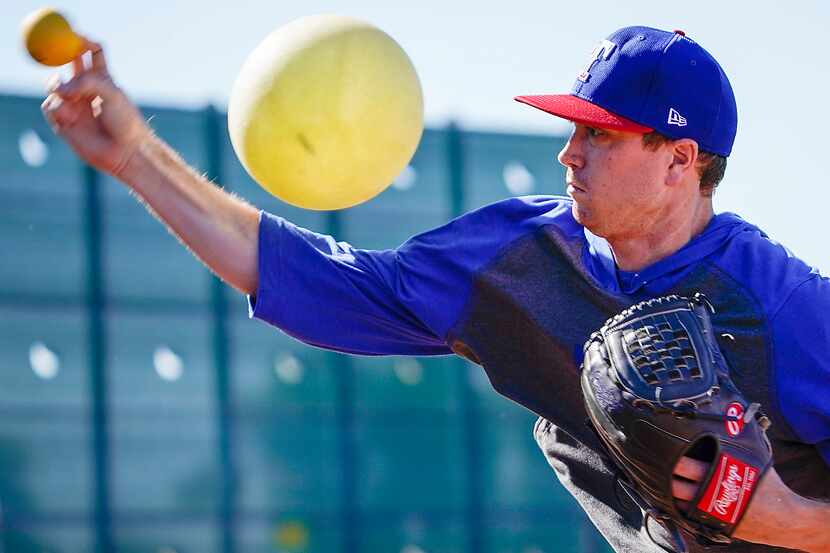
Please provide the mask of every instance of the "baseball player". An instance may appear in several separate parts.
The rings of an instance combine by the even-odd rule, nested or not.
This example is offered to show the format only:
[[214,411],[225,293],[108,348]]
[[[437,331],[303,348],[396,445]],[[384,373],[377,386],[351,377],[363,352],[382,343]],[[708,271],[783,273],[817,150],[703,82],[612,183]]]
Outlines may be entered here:
[[[66,83],[53,82],[42,109],[53,129],[87,162],[123,181],[215,274],[249,297],[251,314],[312,345],[355,354],[435,355],[456,353],[482,366],[497,391],[540,415],[534,435],[558,478],[617,552],[655,552],[672,549],[675,541],[620,489],[618,475],[588,424],[579,381],[583,343],[609,316],[636,302],[659,295],[704,293],[714,308],[712,324],[736,385],[749,400],[761,404],[772,423],[767,433],[774,452],[774,466],[761,479],[730,544],[716,544],[685,535],[690,551],[830,551],[830,322],[830,282],[737,214],[713,212],[712,195],[723,175],[736,133],[736,104],[729,81],[714,57],[683,33],[631,26],[614,32],[594,49],[568,95],[520,96],[517,100],[574,123],[573,133],[557,159],[567,168],[567,197],[538,196],[508,199],[476,210],[387,251],[364,251],[258,210],[200,177],[151,131],[136,108],[110,79],[100,45],[90,42],[92,66],[75,61],[75,76]],[[694,497],[709,464],[684,456],[674,468],[673,494],[680,505]]]

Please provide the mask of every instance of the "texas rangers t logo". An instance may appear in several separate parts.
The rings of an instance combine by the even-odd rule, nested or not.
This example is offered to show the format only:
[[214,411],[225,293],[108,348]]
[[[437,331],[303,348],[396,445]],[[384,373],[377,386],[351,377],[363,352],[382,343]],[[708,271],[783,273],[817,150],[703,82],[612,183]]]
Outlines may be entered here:
[[616,44],[606,39],[595,46],[590,55],[590,59],[588,63],[585,67],[579,74],[577,78],[583,82],[587,82],[590,77],[590,71],[596,62],[601,60],[607,60],[611,55],[616,46]]

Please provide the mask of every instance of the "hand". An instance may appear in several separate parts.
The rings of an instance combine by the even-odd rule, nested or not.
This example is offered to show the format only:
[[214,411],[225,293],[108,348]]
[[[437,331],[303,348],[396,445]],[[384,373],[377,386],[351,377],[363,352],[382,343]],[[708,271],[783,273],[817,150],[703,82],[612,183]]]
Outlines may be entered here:
[[[733,537],[758,543],[767,543],[776,536],[769,536],[771,523],[774,519],[771,510],[777,507],[769,501],[776,497],[780,503],[781,499],[792,493],[783,483],[773,467],[770,467],[758,483],[748,507],[740,523],[735,530]],[[710,464],[702,461],[687,457],[682,457],[678,462],[673,472],[672,493],[680,508],[687,511],[693,507],[690,503],[696,495],[709,469]]]
[[[816,503],[801,497],[794,493],[781,479],[774,467],[770,467],[758,483],[748,507],[732,537],[746,541],[807,551],[830,552],[826,539],[829,505]],[[709,463],[683,456],[675,467],[673,475],[672,492],[679,507],[684,510],[688,509],[709,469]]]
[[91,64],[87,68],[81,55],[72,61],[73,75],[67,82],[62,84],[58,75],[53,76],[47,88],[49,94],[41,106],[42,112],[55,133],[66,141],[79,157],[97,169],[118,177],[141,144],[152,132],[138,109],[115,84],[109,74],[103,50],[100,44],[85,39],[84,52],[91,51]]
[[672,493],[677,503],[681,510],[688,511],[691,507],[690,503],[694,498],[709,469],[710,464],[705,462],[688,457],[681,457],[673,470]]

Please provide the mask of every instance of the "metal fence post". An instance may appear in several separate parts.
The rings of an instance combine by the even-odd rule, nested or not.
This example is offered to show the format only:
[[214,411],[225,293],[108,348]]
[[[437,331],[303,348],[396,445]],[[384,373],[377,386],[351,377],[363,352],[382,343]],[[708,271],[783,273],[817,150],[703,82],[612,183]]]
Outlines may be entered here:
[[[478,426],[479,422],[478,408],[469,377],[467,361],[460,357],[455,357],[456,370],[460,383],[463,422],[462,426],[465,457],[465,473],[467,477],[467,509],[466,513],[467,537],[470,553],[480,553],[483,549],[483,509],[481,464],[480,459],[481,446],[479,434],[468,430]],[[453,121],[448,126],[448,146],[447,157],[449,176],[451,217],[458,217],[463,213],[465,198],[465,159],[463,133]]]
[[[229,372],[229,335],[227,327],[228,308],[224,282],[212,274],[210,297],[211,327],[211,342],[216,391],[216,420],[218,439],[218,460],[220,467],[221,481],[219,519],[223,553],[232,553],[235,549],[234,537],[236,530],[235,506],[237,485],[233,454],[233,417],[231,384]],[[204,129],[205,169],[209,178],[220,180],[224,177],[222,124],[220,124],[222,115],[214,106],[208,105],[204,110]]]
[[96,550],[100,553],[115,552],[111,524],[109,416],[108,405],[107,356],[107,337],[104,318],[106,305],[103,276],[100,176],[91,166],[83,165],[82,176],[85,189],[85,244],[87,256],[86,273],[86,305],[87,309],[90,381],[92,438],[91,443],[93,463],[94,511]]
[[[360,521],[357,511],[357,470],[354,415],[354,373],[351,361],[346,355],[330,353],[328,359],[334,370],[337,397],[338,447],[341,459],[342,497],[340,520],[342,527],[342,553],[357,553],[360,535],[358,525]],[[328,215],[326,232],[337,239],[342,234],[342,212],[332,210]]]

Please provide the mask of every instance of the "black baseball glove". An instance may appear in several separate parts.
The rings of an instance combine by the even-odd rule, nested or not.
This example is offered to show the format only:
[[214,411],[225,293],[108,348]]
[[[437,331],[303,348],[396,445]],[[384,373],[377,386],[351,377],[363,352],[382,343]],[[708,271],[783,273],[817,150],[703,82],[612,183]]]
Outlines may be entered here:
[[[642,302],[609,319],[586,343],[581,383],[589,419],[609,455],[623,473],[622,485],[645,512],[644,524],[647,528],[649,517],[655,518],[669,530],[679,552],[687,549],[678,525],[705,541],[728,542],[752,498],[753,489],[771,464],[772,450],[766,435],[769,419],[759,411],[759,404],[747,402],[729,378],[728,368],[715,340],[708,312],[713,307],[700,293],[691,298],[669,296]],[[685,508],[677,504],[672,493],[673,469],[683,455],[711,463],[710,468],[695,498]]]

